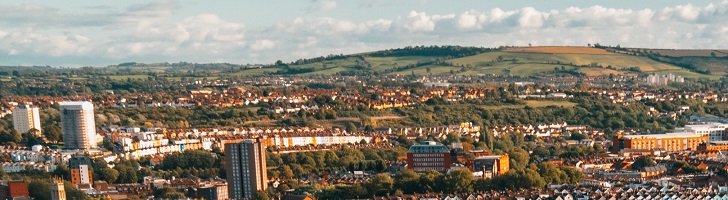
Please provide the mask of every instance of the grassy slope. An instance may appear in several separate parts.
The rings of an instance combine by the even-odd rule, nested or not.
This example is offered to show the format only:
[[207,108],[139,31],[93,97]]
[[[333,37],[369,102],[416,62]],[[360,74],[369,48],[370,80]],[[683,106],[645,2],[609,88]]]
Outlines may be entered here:
[[573,107],[577,105],[577,103],[566,101],[544,100],[527,100],[525,101],[526,105],[511,105],[489,106],[482,106],[483,108],[488,109],[498,110],[499,109],[521,109],[527,107],[525,106],[536,107],[542,107],[553,106],[562,107],[560,106],[567,107]]
[[[491,52],[482,54],[450,60],[449,61],[457,65],[476,66],[475,72],[466,72],[463,74],[505,74],[504,69],[510,69],[510,74],[517,75],[528,75],[540,72],[544,72],[553,71],[554,67],[559,67],[564,66],[568,69],[575,69],[567,64],[580,65],[587,65],[595,62],[603,66],[611,66],[617,69],[622,69],[637,66],[644,72],[662,74],[674,74],[692,78],[699,77],[707,77],[704,75],[698,74],[679,67],[655,61],[645,57],[634,56],[615,54],[597,55],[593,54],[562,54],[540,53],[504,52]],[[486,63],[495,60],[499,55],[505,60],[497,63],[492,66],[486,66]],[[589,75],[605,74],[593,69],[583,71]],[[719,78],[717,76],[706,76],[712,78]],[[515,58],[516,62],[509,61]],[[562,64],[556,64],[557,61]]]
[[[421,75],[428,75],[449,74],[453,72],[464,75],[489,74],[507,74],[525,76],[543,73],[553,73],[554,69],[563,67],[568,70],[576,70],[591,76],[615,74],[625,74],[630,72],[607,69],[576,67],[572,65],[588,65],[594,62],[606,67],[610,65],[617,69],[622,69],[638,66],[644,73],[673,74],[690,78],[705,77],[716,79],[720,77],[716,75],[703,75],[672,65],[652,60],[645,57],[604,52],[600,49],[581,47],[535,47],[533,48],[517,48],[504,51],[486,53],[460,58],[447,60],[447,62],[460,66],[470,66],[474,68],[463,72],[460,71],[461,67],[433,65],[424,66],[400,71],[388,72],[389,75],[404,75],[413,73]],[[374,57],[364,55],[363,60],[359,57],[349,57],[344,59],[330,60],[300,65],[291,65],[292,68],[312,68],[317,71],[301,74],[302,75],[333,75],[339,72],[353,70],[353,66],[368,64],[372,67],[368,70],[381,71],[390,70],[418,63],[433,61],[441,57],[412,56],[398,57]],[[249,69],[237,72],[232,75],[261,75],[265,72],[277,72],[281,67],[263,68]],[[486,64],[497,59],[500,55],[504,61],[496,63],[490,66]],[[717,66],[715,71],[720,73]],[[510,61],[515,58],[516,62]],[[585,53],[574,53],[583,51]],[[429,67],[430,72],[426,72]]]

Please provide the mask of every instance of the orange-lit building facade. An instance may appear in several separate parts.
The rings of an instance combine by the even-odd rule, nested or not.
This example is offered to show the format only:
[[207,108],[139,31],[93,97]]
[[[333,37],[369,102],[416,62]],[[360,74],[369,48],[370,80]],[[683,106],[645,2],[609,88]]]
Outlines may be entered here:
[[623,149],[645,149],[649,150],[657,148],[662,148],[668,151],[696,150],[701,143],[708,142],[708,136],[703,134],[685,133],[670,133],[666,134],[636,135],[617,135],[613,137],[613,153],[617,153]]
[[493,178],[491,177],[502,175],[509,171],[510,169],[509,157],[507,153],[503,155],[485,156],[475,158],[473,164],[473,172],[483,172],[483,178]]
[[92,171],[90,158],[86,157],[74,157],[69,160],[69,165],[71,182],[75,185],[84,184],[89,184],[89,185],[93,183]]
[[702,143],[698,145],[697,150],[700,151],[715,151],[728,150],[728,141],[724,142],[712,142]]

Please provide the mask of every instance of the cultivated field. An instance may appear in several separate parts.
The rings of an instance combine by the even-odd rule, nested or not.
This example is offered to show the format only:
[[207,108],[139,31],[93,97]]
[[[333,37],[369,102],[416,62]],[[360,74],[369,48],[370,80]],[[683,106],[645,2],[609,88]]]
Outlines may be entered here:
[[600,76],[613,74],[614,75],[622,75],[626,73],[623,71],[619,71],[610,69],[598,68],[579,68],[578,72],[582,72],[584,73],[588,76]]
[[266,73],[273,73],[279,70],[280,68],[271,67],[268,67],[264,68],[258,68],[244,69],[244,70],[233,73],[232,75],[245,76],[249,76],[262,75]]
[[628,50],[634,51],[638,51],[642,52],[644,51],[658,53],[664,56],[679,57],[687,57],[691,56],[702,57],[710,57],[712,52],[715,52],[717,58],[718,57],[723,57],[728,56],[728,50],[689,50],[681,49],[683,50],[669,49],[630,49]]
[[111,76],[109,77],[113,80],[124,80],[131,79],[133,80],[140,79],[144,80],[148,78],[150,76],[146,75],[121,75],[117,76]]
[[438,57],[411,56],[406,56],[404,57],[365,57],[365,59],[371,66],[373,70],[384,70],[398,67],[405,66],[412,64],[416,64],[420,62],[427,62],[432,61],[438,58]]
[[614,54],[603,49],[597,48],[586,47],[564,46],[540,46],[536,47],[525,47],[509,48],[503,51],[510,52],[533,53],[541,53],[562,54],[582,54],[605,55],[609,55]]
[[[487,68],[507,68],[511,70],[511,74],[529,74],[532,71],[544,71],[553,70],[554,67],[561,67],[589,65],[594,62],[604,67],[611,66],[616,69],[621,69],[633,67],[639,67],[642,72],[655,72],[667,70],[685,70],[679,67],[655,61],[645,57],[616,54],[556,54],[534,53],[500,52],[490,52],[477,55],[450,60],[453,64]],[[504,60],[493,63],[499,56]],[[528,70],[525,72],[521,73],[520,70]],[[486,66],[491,63],[493,66]]]
[[573,107],[577,105],[577,103],[566,101],[544,100],[527,100],[525,101],[526,105],[511,105],[489,106],[482,106],[483,108],[488,109],[519,109],[527,107],[525,106],[536,107],[545,107],[549,106],[566,107]]
[[[337,73],[357,70],[385,72],[389,75],[407,75],[411,74],[424,75],[446,75],[452,73],[463,75],[489,74],[526,76],[542,74],[556,74],[569,73],[576,71],[592,76],[638,74],[624,69],[638,67],[643,73],[673,74],[691,78],[706,77],[714,80],[728,71],[728,61],[720,57],[716,58],[704,57],[705,54],[709,55],[711,51],[699,50],[658,50],[665,52],[686,55],[703,55],[703,57],[675,57],[681,62],[668,62],[672,63],[690,63],[700,69],[709,70],[713,75],[707,75],[699,74],[671,64],[654,60],[647,57],[608,52],[604,49],[585,47],[573,47],[544,46],[540,47],[523,47],[509,48],[503,51],[489,52],[460,58],[444,60],[455,66],[439,65],[430,65],[396,71],[391,70],[414,64],[434,61],[444,57],[413,56],[391,57],[375,57],[369,56],[365,53],[358,56],[299,65],[290,65],[291,68],[314,70],[310,72],[297,74],[304,75],[333,75]],[[282,67],[248,69],[237,72],[231,75],[262,75],[266,73],[272,73],[284,68]],[[604,68],[585,67],[596,64]],[[358,65],[366,67],[363,69],[354,67]],[[606,69],[609,65],[614,69]]]

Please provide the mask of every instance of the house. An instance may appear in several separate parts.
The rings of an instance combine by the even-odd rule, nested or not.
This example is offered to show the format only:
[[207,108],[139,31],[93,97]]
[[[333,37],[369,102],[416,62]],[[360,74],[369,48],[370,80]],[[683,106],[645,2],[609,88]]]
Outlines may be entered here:
[[545,96],[548,98],[566,98],[568,97],[567,94],[563,93],[549,93],[549,94]]

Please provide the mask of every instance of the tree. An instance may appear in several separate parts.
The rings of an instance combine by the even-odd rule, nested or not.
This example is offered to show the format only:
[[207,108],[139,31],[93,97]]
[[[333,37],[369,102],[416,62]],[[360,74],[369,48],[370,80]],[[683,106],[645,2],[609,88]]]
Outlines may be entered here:
[[569,139],[572,140],[582,140],[587,138],[587,136],[583,134],[577,133],[572,133]]
[[449,173],[445,178],[445,184],[448,186],[444,188],[446,188],[448,193],[467,193],[472,192],[473,189],[472,184],[474,183],[473,178],[472,172],[467,169],[461,169],[459,170],[454,170]]
[[349,133],[353,133],[357,132],[358,128],[356,126],[353,122],[350,122],[346,124],[345,130]]
[[11,140],[9,141],[16,143],[18,143],[22,141],[22,139],[23,139],[21,134],[14,130],[11,130]]
[[53,176],[61,177],[65,180],[70,180],[70,171],[67,165],[63,164],[64,163],[59,163],[56,168],[52,173]]
[[119,183],[138,183],[137,170],[132,168],[133,167],[120,165],[116,164],[118,165],[114,167],[118,172],[118,178],[116,182]]
[[53,123],[53,124],[46,127],[45,128],[42,132],[48,140],[56,142],[61,141],[62,141],[61,130],[57,123]]
[[369,190],[374,194],[381,195],[385,195],[391,191],[392,191],[394,183],[394,181],[392,178],[385,174],[378,174],[376,175],[370,179],[369,186]]
[[295,175],[295,176],[299,177],[303,175],[308,173],[308,170],[303,168],[301,165],[297,164],[293,163],[295,164],[290,164],[291,169]]
[[181,199],[185,198],[184,194],[183,194],[179,192],[174,188],[168,187],[163,187],[165,188],[161,188],[154,191],[154,196],[155,198],[164,199]]
[[395,173],[394,180],[395,180],[394,187],[400,189],[405,193],[407,194],[411,194],[419,191],[419,181],[420,177],[417,173],[410,169],[406,169],[406,170],[400,172],[396,174]]
[[[66,193],[66,199],[81,200],[85,200],[89,199],[85,192],[82,191],[73,186],[74,185],[70,182],[66,181],[64,184],[64,189]],[[47,190],[46,193],[49,193]]]
[[269,200],[269,196],[268,195],[265,191],[259,190],[254,193],[253,192],[252,199],[255,200]]
[[516,148],[516,149],[510,152],[509,156],[511,160],[510,162],[510,166],[512,169],[521,170],[526,169],[524,168],[528,165],[529,159],[529,154],[520,148]]
[[422,190],[420,190],[422,193],[435,192],[437,191],[438,187],[436,180],[442,175],[440,172],[433,170],[426,172],[425,174],[420,176],[419,185],[420,183],[420,188],[422,188]]
[[0,180],[6,180],[7,176],[7,174],[1,167],[0,169]]
[[547,184],[554,183],[560,183],[565,180],[561,179],[567,175],[562,171],[555,165],[551,163],[546,162],[542,162],[544,163],[539,164],[538,172],[542,177]]
[[117,169],[105,168],[100,171],[101,177],[103,177],[103,179],[99,178],[102,180],[104,180],[108,182],[109,183],[115,183],[119,176],[119,171],[115,170]]
[[572,167],[560,166],[560,168],[565,174],[569,179],[567,180],[569,181],[565,180],[563,181],[572,184],[576,184],[581,182],[584,178],[584,174],[580,171]]
[[337,166],[338,164],[339,157],[332,151],[326,151],[324,155],[325,164],[330,167]]
[[631,167],[634,170],[641,170],[645,167],[649,167],[657,165],[656,164],[656,163],[652,158],[648,157],[640,157],[634,161]]
[[51,193],[48,191],[51,191],[51,185],[52,181],[48,179],[26,179],[27,187],[28,187],[28,191],[31,197],[36,200],[51,200]]
[[542,178],[538,172],[532,169],[526,169],[525,171],[521,171],[520,173],[521,179],[515,179],[518,180],[523,180],[522,184],[522,188],[539,188],[543,187],[547,184],[546,183],[543,178]]
[[487,151],[488,150],[493,150],[494,140],[495,140],[493,135],[489,130],[485,130],[485,132],[479,137],[481,137],[480,140],[486,144]]

